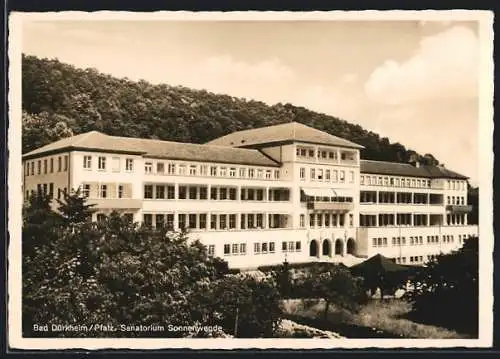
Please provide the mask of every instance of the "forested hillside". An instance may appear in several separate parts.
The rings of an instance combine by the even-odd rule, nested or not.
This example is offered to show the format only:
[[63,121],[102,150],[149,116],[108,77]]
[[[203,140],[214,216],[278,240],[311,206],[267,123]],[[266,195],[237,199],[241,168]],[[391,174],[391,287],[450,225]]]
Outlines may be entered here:
[[362,158],[367,159],[406,162],[416,156],[424,163],[437,164],[437,160],[430,154],[422,156],[398,143],[392,143],[386,138],[335,117],[311,111],[303,107],[280,103],[270,106],[261,102],[212,93],[202,90],[195,90],[179,86],[172,87],[167,84],[153,85],[143,81],[136,82],[103,74],[93,69],[82,70],[55,60],[40,59],[32,56],[22,56],[23,153],[65,136],[95,130],[114,135],[149,138],[186,142],[203,143],[234,131],[288,122],[293,120],[363,145]]

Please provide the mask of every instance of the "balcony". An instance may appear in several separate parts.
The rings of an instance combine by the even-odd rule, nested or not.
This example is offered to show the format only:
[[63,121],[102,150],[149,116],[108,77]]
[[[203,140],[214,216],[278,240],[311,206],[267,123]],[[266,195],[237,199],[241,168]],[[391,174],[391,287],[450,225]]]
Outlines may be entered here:
[[447,205],[446,208],[446,210],[451,212],[452,213],[468,213],[472,211],[472,206],[470,205]]
[[351,202],[328,202],[312,201],[307,203],[307,208],[311,210],[321,210],[338,211],[345,212],[353,210],[354,206],[355,205]]
[[88,202],[90,204],[95,204],[94,208],[99,209],[138,209],[142,208],[142,200],[138,199],[126,198],[101,198],[97,199],[89,199]]

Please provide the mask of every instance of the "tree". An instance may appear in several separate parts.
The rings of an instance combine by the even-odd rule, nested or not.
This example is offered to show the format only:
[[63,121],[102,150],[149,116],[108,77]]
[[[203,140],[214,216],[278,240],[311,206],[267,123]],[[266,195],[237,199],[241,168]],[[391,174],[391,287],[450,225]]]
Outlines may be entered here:
[[307,273],[301,284],[305,293],[309,292],[311,297],[320,298],[324,299],[325,303],[324,316],[326,320],[331,303],[343,308],[351,310],[356,310],[359,304],[366,299],[361,278],[352,276],[348,268],[338,265],[328,267],[324,269],[317,267],[311,267]]
[[228,333],[234,334],[236,337],[245,338],[271,337],[276,333],[282,316],[281,297],[274,281],[269,279],[257,279],[249,275],[238,275],[234,276],[227,276],[213,283],[210,288],[209,301],[212,312],[211,322],[220,324]]
[[80,187],[75,191],[73,190],[69,193],[64,191],[62,200],[57,199],[58,206],[58,210],[62,219],[66,225],[75,225],[82,224],[89,221],[91,218],[92,214],[96,212],[95,205],[96,204],[87,204],[87,199],[81,192]]
[[449,254],[438,256],[436,260],[429,263],[426,267],[422,268],[412,280],[414,290],[408,293],[406,297],[412,305],[413,316],[421,320],[446,326],[462,331],[477,334],[478,328],[478,316],[479,296],[478,279],[479,275],[478,256],[478,246],[479,238],[468,238],[460,250]]

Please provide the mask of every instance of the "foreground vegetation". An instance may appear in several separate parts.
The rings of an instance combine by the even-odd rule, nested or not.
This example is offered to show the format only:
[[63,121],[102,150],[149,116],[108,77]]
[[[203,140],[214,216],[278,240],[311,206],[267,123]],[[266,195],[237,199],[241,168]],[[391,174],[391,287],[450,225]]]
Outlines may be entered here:
[[[267,268],[267,275],[258,277],[229,270],[226,261],[208,256],[206,249],[199,241],[190,241],[185,231],[171,232],[166,229],[152,229],[129,222],[114,212],[102,222],[94,223],[89,220],[93,210],[77,192],[65,195],[59,202],[57,212],[51,209],[51,197],[44,195],[32,196],[25,206],[23,216],[23,336],[145,337],[190,337],[232,335],[238,337],[279,337],[284,335],[280,322],[300,313],[289,309],[290,299],[299,298],[312,299],[315,304],[304,309],[312,319],[322,320],[318,327],[333,324],[322,328],[335,333],[335,325],[350,324],[360,327],[374,327],[393,336],[437,338],[455,337],[454,331],[430,327],[426,324],[451,328],[477,336],[478,307],[478,286],[477,239],[469,239],[459,252],[442,256],[409,278],[414,291],[408,293],[402,301],[372,301],[366,294],[373,284],[368,280],[353,276],[346,266],[330,264],[280,266]],[[35,330],[34,325],[70,324],[91,326],[97,322],[116,328],[122,325],[218,326],[221,330],[213,332],[197,331],[72,331],[48,332]]]

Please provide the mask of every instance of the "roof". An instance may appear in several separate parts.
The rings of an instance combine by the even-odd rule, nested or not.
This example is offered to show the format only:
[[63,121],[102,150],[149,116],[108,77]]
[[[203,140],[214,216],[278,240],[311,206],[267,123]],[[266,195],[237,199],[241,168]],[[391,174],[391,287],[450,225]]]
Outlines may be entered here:
[[363,262],[353,266],[350,268],[354,273],[365,274],[377,274],[393,272],[401,272],[409,270],[407,267],[397,264],[380,254],[376,254]]
[[278,167],[279,164],[259,151],[254,149],[246,149],[212,145],[194,144],[148,139],[130,138],[126,137],[110,136],[97,131],[92,131],[87,133],[65,138],[34,150],[23,155],[23,159],[35,158],[44,155],[72,150],[97,151],[132,154],[141,155],[145,157],[153,157],[180,160],[185,160],[207,162],[269,166]]
[[288,122],[288,123],[234,132],[211,141],[207,144],[237,147],[248,147],[276,143],[299,142],[345,147],[361,149],[365,147],[339,137],[334,136],[325,132],[305,125],[297,122]]
[[360,160],[360,172],[363,173],[390,175],[394,175],[414,177],[437,178],[469,179],[468,177],[447,169],[441,166],[434,166],[422,165],[418,167],[408,163],[402,163],[366,160]]

